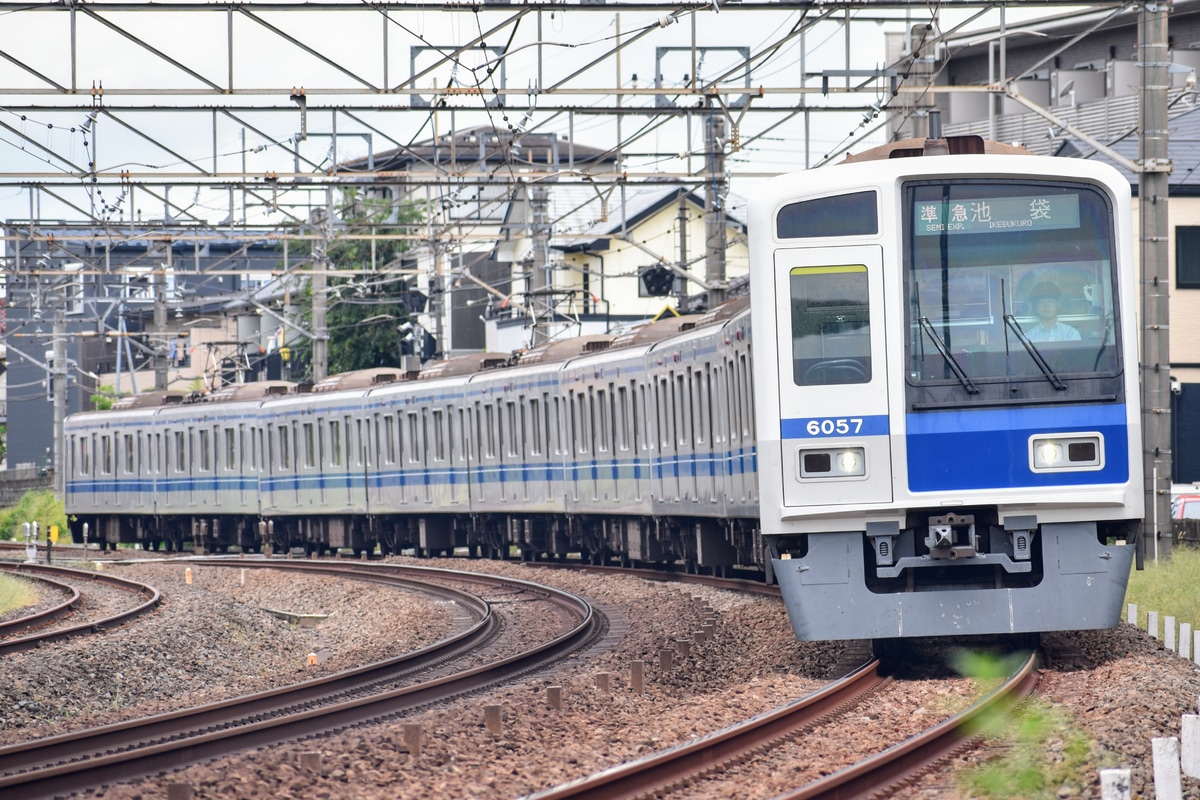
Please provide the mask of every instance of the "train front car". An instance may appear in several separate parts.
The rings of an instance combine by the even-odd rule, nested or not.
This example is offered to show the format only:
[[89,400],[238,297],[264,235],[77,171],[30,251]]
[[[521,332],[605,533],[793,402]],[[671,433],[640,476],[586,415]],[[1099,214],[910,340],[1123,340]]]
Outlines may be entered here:
[[774,179],[751,206],[751,267],[762,528],[795,632],[803,641],[1020,633],[1110,627],[1118,623],[1143,508],[1129,184],[1109,167],[1078,160],[985,152],[977,139],[978,154],[929,155],[845,164]]

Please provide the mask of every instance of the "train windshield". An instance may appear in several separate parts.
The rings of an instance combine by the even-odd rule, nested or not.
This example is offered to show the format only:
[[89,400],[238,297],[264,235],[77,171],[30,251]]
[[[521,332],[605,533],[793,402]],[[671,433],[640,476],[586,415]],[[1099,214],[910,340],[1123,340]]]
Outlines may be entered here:
[[906,370],[914,408],[983,403],[988,404],[1119,399],[1121,390],[1118,327],[1114,305],[1115,263],[1112,207],[1104,194],[1091,186],[1058,182],[966,181],[951,182],[914,182],[905,186]]

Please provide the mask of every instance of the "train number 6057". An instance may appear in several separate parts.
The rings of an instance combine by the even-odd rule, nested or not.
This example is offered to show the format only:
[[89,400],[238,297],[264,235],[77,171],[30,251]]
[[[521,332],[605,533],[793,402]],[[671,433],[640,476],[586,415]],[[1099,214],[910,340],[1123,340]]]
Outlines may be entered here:
[[811,436],[826,435],[824,436],[856,434],[862,429],[863,418],[840,418],[838,419],[817,419],[809,420],[806,425],[806,432]]

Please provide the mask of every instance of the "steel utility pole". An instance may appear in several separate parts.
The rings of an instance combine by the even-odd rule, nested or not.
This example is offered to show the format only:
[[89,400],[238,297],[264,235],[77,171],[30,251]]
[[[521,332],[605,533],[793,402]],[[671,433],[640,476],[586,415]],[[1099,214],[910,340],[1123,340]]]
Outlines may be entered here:
[[1172,475],[1170,393],[1168,244],[1169,238],[1168,197],[1171,166],[1168,147],[1167,97],[1170,81],[1167,24],[1168,2],[1146,2],[1140,6],[1138,62],[1142,77],[1140,95],[1140,168],[1138,198],[1140,226],[1141,312],[1141,376],[1145,514],[1142,543],[1151,547],[1152,558],[1171,558],[1172,532],[1170,513],[1170,490]]

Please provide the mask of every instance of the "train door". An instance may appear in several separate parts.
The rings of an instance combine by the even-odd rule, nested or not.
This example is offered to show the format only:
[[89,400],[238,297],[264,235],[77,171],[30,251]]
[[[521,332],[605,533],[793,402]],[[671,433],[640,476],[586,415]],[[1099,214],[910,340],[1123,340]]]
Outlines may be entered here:
[[611,501],[617,499],[617,465],[616,436],[615,436],[613,387],[610,382],[604,387],[596,389],[594,394],[595,422],[593,438],[596,446],[596,482],[594,499],[598,501]]
[[352,439],[353,427],[351,423],[351,417],[346,415],[339,426],[336,422],[331,422],[337,429],[331,428],[331,439],[336,440],[332,447],[334,457],[337,461],[339,475],[344,482],[347,507],[354,507],[354,484],[352,470],[352,456],[353,450]]
[[681,474],[680,453],[676,436],[678,428],[679,416],[677,410],[679,402],[677,396],[674,371],[660,380],[662,403],[659,407],[660,419],[660,458],[663,465],[663,500],[670,503],[678,503],[681,496]]
[[713,403],[713,370],[711,362],[704,362],[703,369],[696,372],[699,384],[694,403],[697,409],[695,446],[698,465],[698,483],[700,500],[710,503],[716,502],[717,471],[716,456],[718,431],[714,421],[717,413]]
[[495,403],[496,427],[496,446],[495,453],[497,461],[496,465],[498,482],[497,501],[503,503],[508,499],[508,476],[505,465],[512,460],[506,453],[512,446],[512,438],[514,433],[508,424],[506,402],[498,399]]
[[424,500],[427,504],[432,502],[432,490],[430,448],[428,409],[423,407],[420,413],[420,427],[418,443],[420,449],[419,466],[422,477],[421,483],[423,487]]
[[248,499],[248,490],[247,469],[248,461],[246,457],[247,447],[247,432],[245,423],[238,423],[236,444],[231,446],[233,450],[231,454],[235,459],[231,465],[238,487],[238,501],[240,506],[244,508]]
[[550,493],[555,502],[565,504],[566,498],[565,482],[567,478],[563,428],[563,406],[564,398],[559,394],[555,394],[551,400],[550,395],[543,395],[547,405],[547,451],[552,462],[547,471]]
[[776,311],[780,336],[777,363],[780,390],[777,398],[780,424],[784,506],[886,503],[892,501],[889,407],[885,337],[883,250],[873,246],[858,246],[784,249],[776,250]]
[[136,505],[139,509],[144,507],[147,501],[145,489],[145,477],[149,461],[146,457],[146,438],[142,430],[137,430],[135,444],[134,483],[134,493]]
[[640,503],[644,496],[649,483],[649,468],[650,440],[648,434],[648,425],[645,417],[646,399],[646,383],[630,383],[632,452],[633,467],[632,472],[634,499]]
[[152,509],[156,514],[160,495],[160,489],[165,492],[163,481],[165,459],[164,450],[164,437],[161,432],[155,431],[152,436],[151,469],[152,474],[151,497]]

